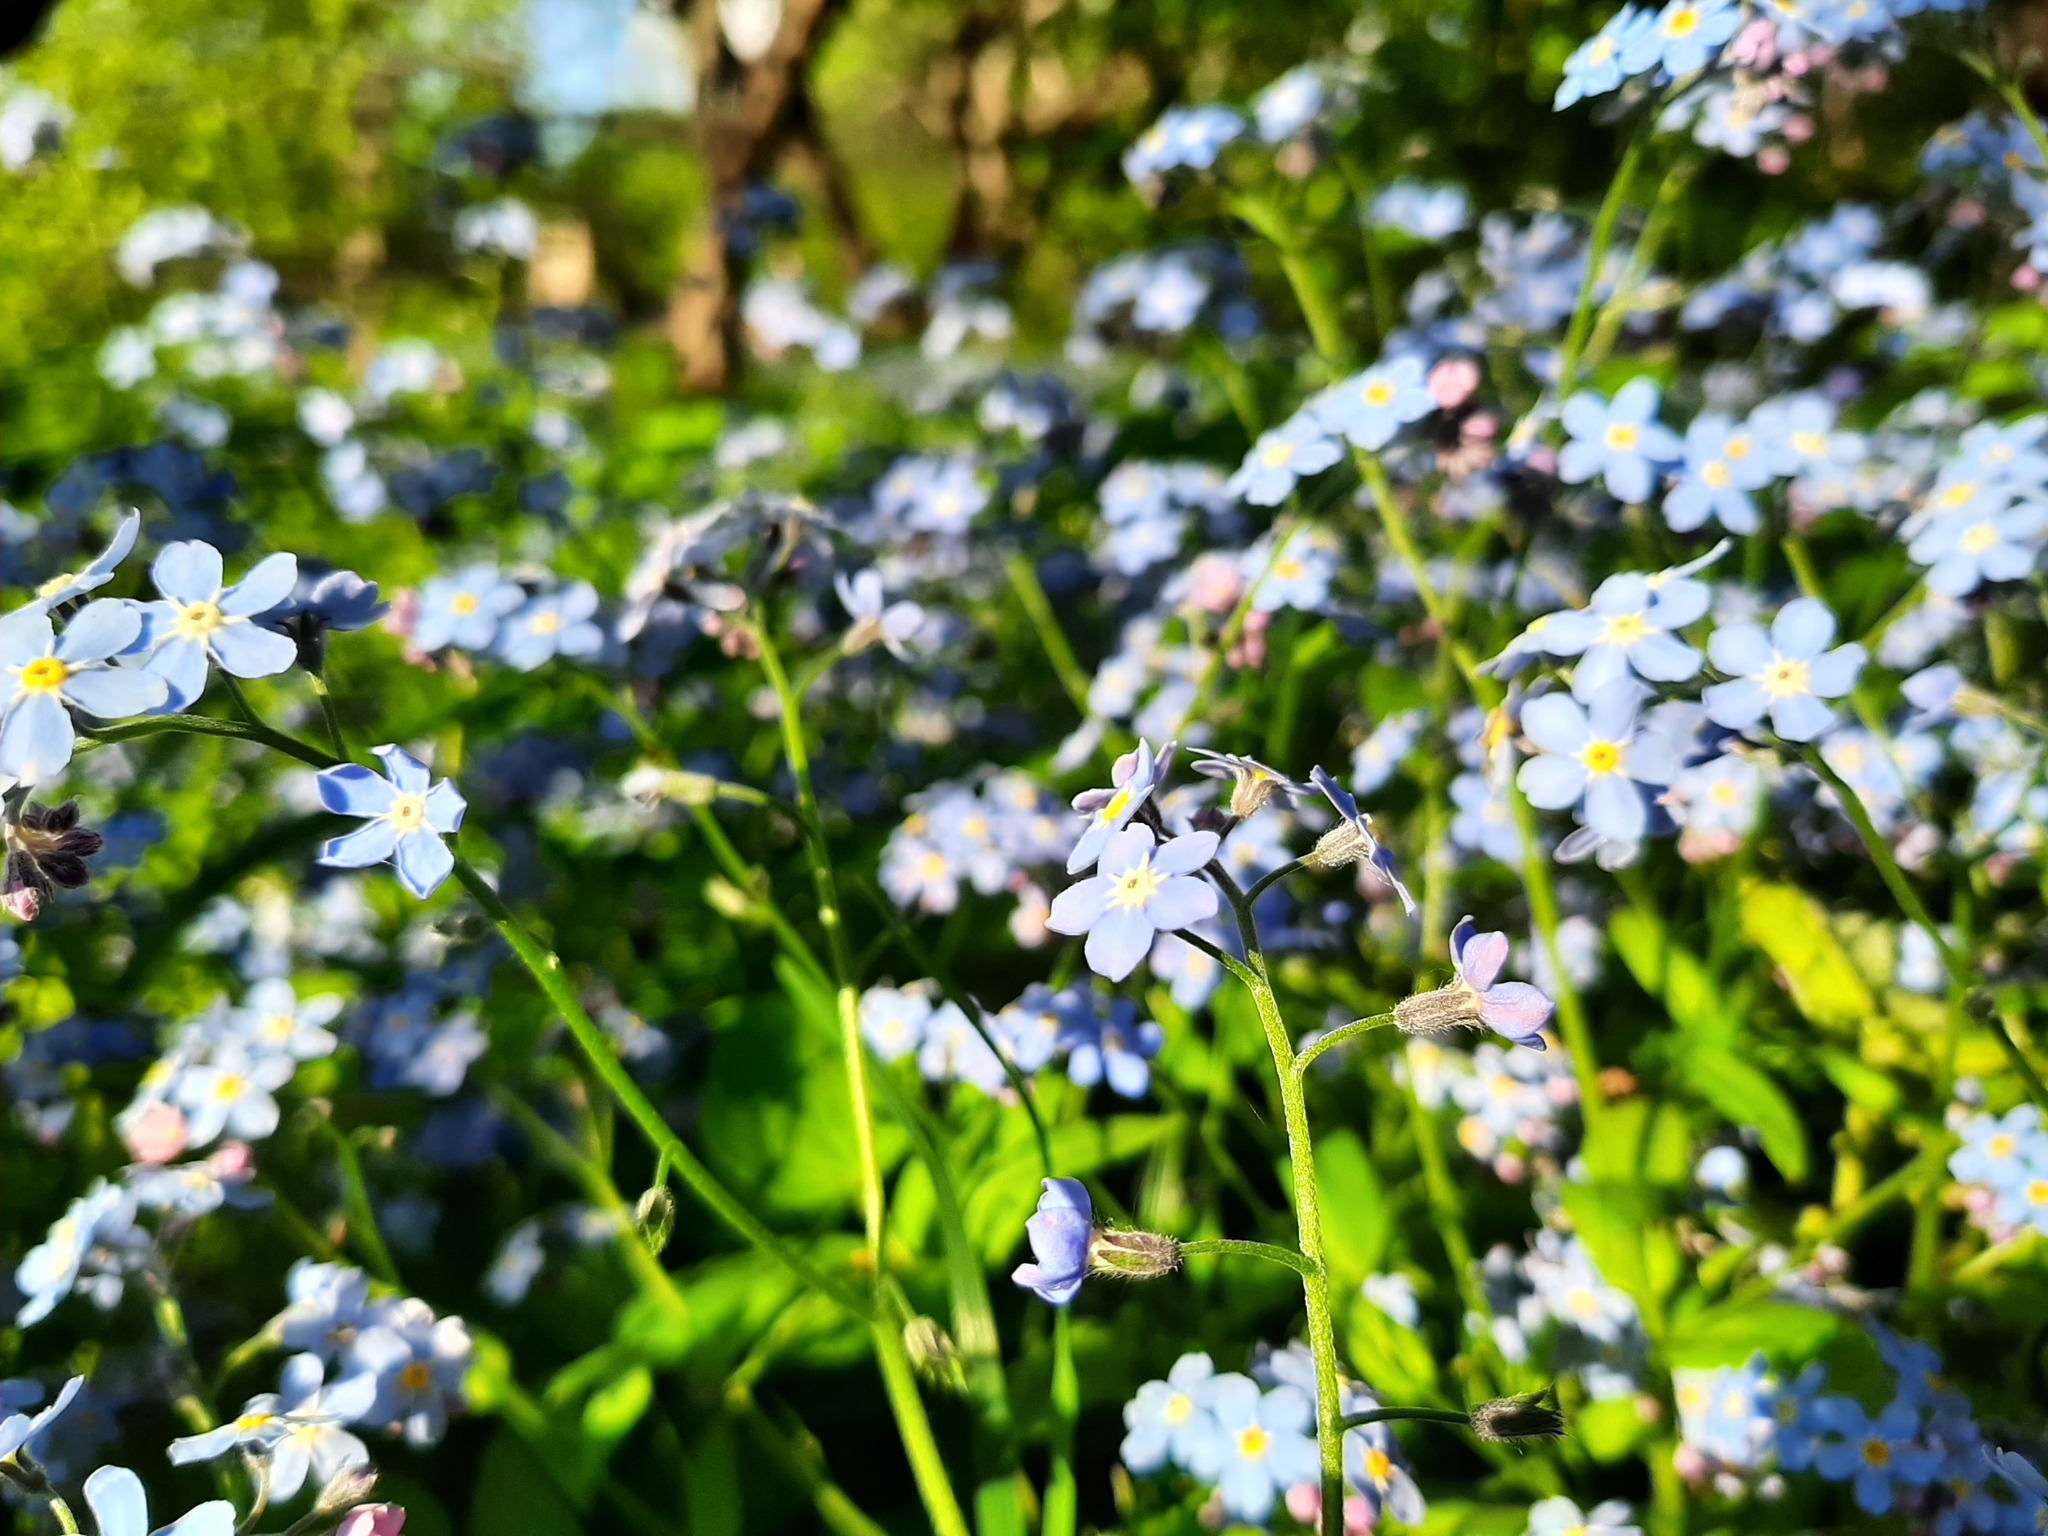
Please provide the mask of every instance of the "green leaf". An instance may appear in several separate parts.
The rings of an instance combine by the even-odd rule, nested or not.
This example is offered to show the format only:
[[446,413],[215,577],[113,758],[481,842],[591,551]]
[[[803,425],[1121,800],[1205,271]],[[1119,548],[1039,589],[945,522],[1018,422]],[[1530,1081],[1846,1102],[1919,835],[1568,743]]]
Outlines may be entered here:
[[1875,999],[1830,927],[1820,903],[1794,887],[1751,879],[1743,883],[1741,898],[1741,928],[1746,941],[1770,956],[1800,1013],[1815,1024],[1837,1030],[1850,1030],[1875,1013]]
[[633,1366],[595,1390],[585,1402],[582,1424],[586,1438],[608,1445],[623,1439],[635,1426],[651,1404],[653,1388],[652,1375],[645,1366]]
[[1605,1281],[1632,1296],[1647,1319],[1656,1316],[1660,1302],[1645,1252],[1644,1239],[1652,1224],[1652,1206],[1640,1186],[1609,1181],[1565,1184],[1562,1200],[1576,1230]]
[[500,1428],[483,1455],[470,1505],[469,1536],[500,1536],[515,1529],[523,1536],[581,1536],[582,1525],[576,1511],[542,1468],[532,1449],[507,1428]]
[[1587,1403],[1569,1416],[1568,1434],[1572,1442],[1582,1445],[1593,1461],[1610,1464],[1625,1459],[1645,1439],[1652,1427],[1644,1418],[1634,1395]]
[[1345,1335],[1352,1364],[1362,1378],[1385,1401],[1434,1404],[1442,1401],[1435,1359],[1426,1341],[1418,1334],[1395,1323],[1362,1295],[1354,1295],[1347,1314]]
[[1734,1126],[1755,1128],[1762,1150],[1788,1182],[1798,1184],[1808,1176],[1809,1160],[1803,1125],[1796,1107],[1770,1076],[1730,1050],[1707,1046],[1687,1053],[1685,1083]]
[[1663,1002],[1672,1021],[1688,1034],[1724,1043],[1737,1034],[1737,1021],[1726,1005],[1705,964],[1690,951],[1672,941],[1663,921],[1639,906],[1615,913],[1608,934],[1627,968],[1647,993]]
[[1846,1050],[1829,1047],[1815,1053],[1820,1066],[1837,1089],[1852,1103],[1880,1117],[1888,1117],[1897,1110],[1902,1101],[1901,1089],[1886,1074],[1868,1065]]
[[1390,1234],[1390,1214],[1383,1188],[1358,1136],[1349,1130],[1340,1130],[1319,1140],[1315,1152],[1325,1246],[1334,1292],[1352,1292],[1381,1264]]
[[687,1446],[681,1478],[689,1536],[740,1536],[744,1509],[732,1419],[720,1415],[708,1417],[698,1437]]
[[1671,1365],[1684,1368],[1704,1368],[1740,1364],[1761,1350],[1776,1366],[1798,1365],[1816,1356],[1834,1336],[1841,1325],[1831,1314],[1782,1301],[1729,1302],[1704,1309],[1674,1323],[1666,1339]]

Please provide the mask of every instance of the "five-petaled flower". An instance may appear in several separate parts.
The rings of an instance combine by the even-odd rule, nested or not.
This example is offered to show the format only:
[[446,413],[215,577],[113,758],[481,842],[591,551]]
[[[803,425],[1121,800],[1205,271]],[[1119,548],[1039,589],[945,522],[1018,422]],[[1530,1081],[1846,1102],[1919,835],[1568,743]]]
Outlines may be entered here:
[[1788,741],[1805,742],[1815,739],[1833,723],[1835,715],[1822,700],[1838,698],[1852,691],[1866,658],[1863,646],[1853,643],[1829,649],[1836,627],[1832,613],[1817,599],[1801,598],[1785,605],[1774,620],[1768,636],[1755,624],[1732,625],[1717,631],[1708,642],[1713,667],[1735,680],[1709,686],[1702,695],[1709,717],[1716,723],[1738,731],[1755,725],[1768,712],[1774,733]]
[[318,861],[331,867],[362,868],[391,860],[402,883],[417,897],[427,898],[453,870],[453,856],[442,839],[458,831],[467,805],[449,780],[432,783],[426,766],[394,744],[372,749],[386,767],[383,779],[357,763],[322,770],[317,779],[322,805],[339,814],[365,818],[369,825],[324,843]]
[[1089,1253],[1094,1234],[1092,1202],[1085,1187],[1074,1179],[1045,1178],[1035,1214],[1025,1224],[1035,1261],[1018,1265],[1012,1276],[1015,1283],[1055,1306],[1066,1306],[1078,1292],[1089,1271]]
[[1096,862],[1112,835],[1124,828],[1145,805],[1166,776],[1177,744],[1170,741],[1155,755],[1148,742],[1141,738],[1133,752],[1121,755],[1112,766],[1112,788],[1083,791],[1072,800],[1072,808],[1090,815],[1090,820],[1068,856],[1066,872],[1077,873]]
[[1529,701],[1521,711],[1522,730],[1540,751],[1521,765],[1516,781],[1532,805],[1546,809],[1564,809],[1584,802],[1586,824],[1600,835],[1619,843],[1637,842],[1648,824],[1648,811],[1636,784],[1667,785],[1677,765],[1670,741],[1660,734],[1635,729],[1640,695],[1635,683],[1624,679],[1609,683],[1584,707],[1566,694],[1551,694]]
[[1218,908],[1217,891],[1194,874],[1214,858],[1220,841],[1213,832],[1194,832],[1158,845],[1150,828],[1136,825],[1110,835],[1100,857],[1097,874],[1066,889],[1054,900],[1045,926],[1058,933],[1087,936],[1085,956],[1092,970],[1115,982],[1129,975],[1151,950],[1157,932],[1185,929],[1215,914]]
[[163,677],[108,665],[111,659],[131,646],[142,629],[142,618],[134,606],[116,600],[98,600],[85,605],[58,636],[46,612],[31,605],[0,622],[0,775],[29,785],[53,777],[70,762],[76,739],[70,709],[98,718],[113,719],[142,714],[165,704],[169,689]]
[[252,567],[237,584],[225,585],[221,552],[201,540],[166,544],[150,571],[163,600],[142,604],[142,629],[129,654],[140,655],[142,668],[163,678],[168,686],[167,707],[183,711],[204,692],[209,661],[236,678],[262,678],[286,671],[297,658],[298,648],[291,638],[257,622],[289,599],[297,582],[297,557],[287,553],[273,554]]

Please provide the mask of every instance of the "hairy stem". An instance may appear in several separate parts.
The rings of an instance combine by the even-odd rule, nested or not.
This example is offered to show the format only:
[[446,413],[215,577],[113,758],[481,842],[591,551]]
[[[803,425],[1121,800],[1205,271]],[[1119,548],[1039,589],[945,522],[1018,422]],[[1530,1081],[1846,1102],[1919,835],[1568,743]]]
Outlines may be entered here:
[[1312,1063],[1328,1050],[1348,1042],[1369,1031],[1394,1024],[1396,1015],[1389,1013],[1354,1020],[1324,1034],[1302,1049],[1295,1057],[1293,1069],[1297,1076],[1304,1074]]
[[1260,1259],[1289,1269],[1307,1279],[1315,1278],[1314,1272],[1306,1259],[1298,1252],[1273,1244],[1240,1239],[1212,1238],[1187,1241],[1179,1244],[1181,1253],[1190,1257],[1209,1254],[1241,1256]]

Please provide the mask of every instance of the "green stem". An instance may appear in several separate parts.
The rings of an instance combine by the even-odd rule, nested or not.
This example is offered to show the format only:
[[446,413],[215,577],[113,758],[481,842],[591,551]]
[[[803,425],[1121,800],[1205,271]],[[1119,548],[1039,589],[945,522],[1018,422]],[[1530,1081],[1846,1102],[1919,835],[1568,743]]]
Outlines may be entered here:
[[1259,878],[1246,890],[1244,899],[1248,905],[1255,905],[1258,899],[1265,891],[1305,866],[1306,861],[1302,858],[1294,858]]
[[2018,85],[2003,75],[1989,59],[1972,51],[1962,51],[1958,55],[1961,61],[1991,84],[2012,111],[2023,123],[2043,157],[2048,163],[2048,133]]
[[[710,807],[701,804],[690,806],[691,814],[700,832],[727,877],[743,894],[752,895],[760,873],[746,862],[725,832]],[[823,982],[830,984],[830,975],[775,901],[763,899],[756,902],[755,909],[790,956]]]
[[608,1037],[581,1006],[556,954],[539,943],[471,864],[458,855],[453,874],[476,899],[554,1007],[596,1075],[634,1123],[651,1148],[669,1164],[700,1201],[745,1241],[857,1316],[872,1317],[871,1305],[848,1285],[791,1248],[718,1181],[664,1121],[660,1113],[619,1060]]
[[1596,215],[1587,252],[1587,265],[1558,358],[1556,397],[1560,402],[1568,398],[1575,384],[1579,362],[1593,322],[1594,300],[1604,259],[1610,247],[1618,219],[1636,171],[1654,131],[1658,113],[1654,110],[1647,113],[1628,145]]
[[53,1491],[45,1495],[48,1506],[65,1536],[80,1536],[80,1529],[73,1512],[68,1503]]
[[1559,940],[1560,910],[1547,858],[1539,838],[1534,811],[1513,778],[1508,779],[1507,793],[1521,843],[1523,878],[1529,901],[1530,917],[1549,962],[1557,1019],[1578,1087],[1582,1120],[1589,1130],[1597,1124],[1606,1107],[1590,1025],[1576,987],[1567,973]]
[[402,1283],[392,1256],[378,1226],[358,1153],[348,1134],[328,1120],[324,1124],[334,1151],[349,1234],[361,1251],[372,1273],[387,1284],[402,1288]]
[[1702,156],[1688,153],[1675,161],[1665,175],[1631,255],[1627,270],[1605,305],[1601,307],[1581,362],[1589,369],[1597,369],[1607,355],[1632,310],[1637,291],[1648,276],[1686,190],[1702,164]]
[[[1972,972],[1966,959],[1955,952],[1900,868],[1888,842],[1876,828],[1859,795],[1813,747],[1805,747],[1801,754],[1809,767],[1829,785],[1903,914],[1928,934],[1952,982],[1967,995],[1979,991],[1980,978]],[[2048,1087],[2014,1038],[2002,1014],[1994,1008],[1988,1012],[1992,1031],[2033,1104],[2048,1112]]]
[[1372,210],[1375,188],[1371,175],[1353,156],[1341,156],[1338,165],[1353,195],[1355,216],[1359,229],[1377,338],[1382,341],[1398,324],[1397,299],[1384,258],[1373,236]]
[[1190,1240],[1179,1244],[1182,1255],[1195,1256],[1208,1254],[1241,1256],[1260,1259],[1289,1269],[1307,1279],[1314,1279],[1316,1274],[1306,1259],[1299,1253],[1278,1245],[1246,1240],[1222,1238]]
[[822,1524],[837,1536],[888,1536],[882,1527],[871,1519],[763,1412],[746,1387],[727,1388],[726,1407],[751,1428],[762,1445],[793,1479],[797,1487],[810,1501]]
[[1072,1536],[1077,1524],[1078,1502],[1077,1482],[1073,1468],[1073,1450],[1080,1405],[1080,1394],[1072,1340],[1072,1323],[1069,1309],[1059,1308],[1054,1315],[1054,1356],[1050,1395],[1052,1418],[1049,1474],[1043,1502],[1041,1536]]
[[1453,1273],[1454,1280],[1468,1313],[1484,1318],[1491,1312],[1480,1283],[1471,1246],[1463,1226],[1463,1206],[1458,1187],[1451,1175],[1440,1137],[1437,1117],[1423,1105],[1414,1085],[1414,1074],[1411,1066],[1405,1095],[1423,1179],[1425,1196],[1437,1234]]
[[1303,245],[1278,211],[1263,198],[1246,196],[1231,199],[1228,209],[1272,244],[1301,311],[1317,351],[1334,371],[1347,365],[1350,354],[1338,311],[1319,281]]
[[1091,716],[1089,704],[1090,683],[1079,663],[1028,556],[1020,550],[1010,550],[1003,557],[1004,570],[1052,666],[1056,678],[1072,704],[1085,720]]
[[[219,1421],[213,1406],[204,1394],[182,1308],[167,1276],[148,1271],[144,1279],[151,1294],[152,1315],[159,1337],[176,1361],[176,1376],[171,1385],[172,1406],[193,1433],[204,1433],[214,1428]],[[226,1487],[228,1474],[224,1466],[219,1473]]]
[[1462,1411],[1424,1407],[1388,1406],[1371,1409],[1345,1416],[1342,1421],[1344,1428],[1349,1429],[1387,1422],[1418,1422],[1455,1425],[1469,1429],[1471,1425],[1470,1415]]
[[927,1416],[897,1324],[888,1317],[875,1317],[871,1327],[884,1385],[915,1480],[937,1536],[970,1536],[969,1529],[954,1493]]
[[271,748],[317,769],[337,766],[339,761],[326,752],[259,723],[227,720],[191,714],[170,714],[105,725],[83,726],[84,733],[96,741],[114,743],[165,734],[196,734],[248,741]]
[[1294,1070],[1298,1076],[1305,1073],[1310,1065],[1325,1052],[1349,1041],[1368,1031],[1386,1026],[1395,1022],[1395,1014],[1389,1013],[1354,1020],[1324,1034],[1302,1049],[1295,1058]]
[[797,789],[800,821],[819,905],[818,920],[825,933],[833,977],[856,1139],[859,1181],[868,1254],[873,1274],[880,1275],[884,1207],[864,1040],[859,1029],[858,998],[843,923],[842,910],[811,771],[801,711],[802,695],[792,687],[766,625],[757,622],[749,628],[758,648],[761,668],[778,700],[785,754]]
[[339,759],[348,760],[350,755],[332,694],[320,672],[308,673],[312,688],[319,702],[325,727],[333,753]]

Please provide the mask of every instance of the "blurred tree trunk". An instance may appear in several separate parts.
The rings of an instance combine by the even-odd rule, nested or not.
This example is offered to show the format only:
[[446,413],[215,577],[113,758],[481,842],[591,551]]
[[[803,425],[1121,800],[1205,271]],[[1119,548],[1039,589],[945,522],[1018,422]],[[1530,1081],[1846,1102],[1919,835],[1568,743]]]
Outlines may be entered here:
[[697,226],[689,232],[668,312],[667,333],[677,355],[679,382],[688,391],[721,391],[731,382],[737,357],[739,279],[730,252],[729,236],[741,214],[746,185],[771,164],[793,121],[809,115],[800,111],[805,92],[803,71],[836,0],[787,0],[774,40],[765,53],[752,63],[741,63],[727,50],[719,27],[716,0],[694,0],[693,25],[700,69],[695,138],[709,194]]

